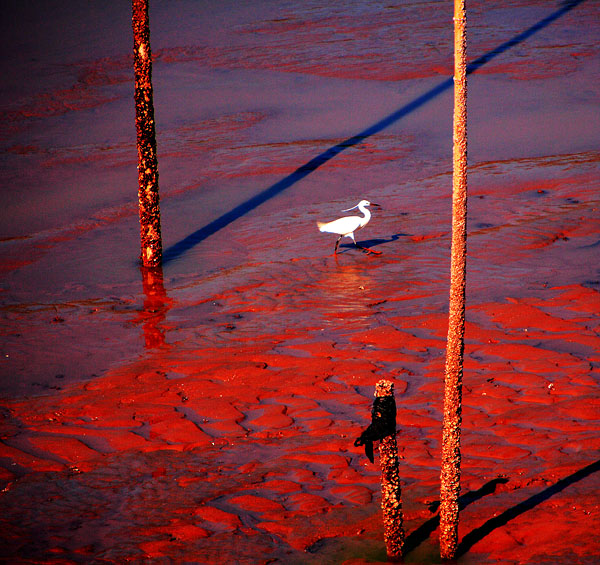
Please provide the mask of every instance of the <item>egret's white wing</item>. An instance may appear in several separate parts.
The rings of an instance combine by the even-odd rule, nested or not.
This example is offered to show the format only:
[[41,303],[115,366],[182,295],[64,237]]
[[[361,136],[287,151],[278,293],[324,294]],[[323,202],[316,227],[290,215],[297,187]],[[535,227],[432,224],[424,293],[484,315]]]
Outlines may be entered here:
[[351,216],[349,217],[345,217],[326,223],[318,223],[319,230],[322,232],[332,233],[342,235],[350,234],[351,233],[360,227],[362,218],[355,216]]

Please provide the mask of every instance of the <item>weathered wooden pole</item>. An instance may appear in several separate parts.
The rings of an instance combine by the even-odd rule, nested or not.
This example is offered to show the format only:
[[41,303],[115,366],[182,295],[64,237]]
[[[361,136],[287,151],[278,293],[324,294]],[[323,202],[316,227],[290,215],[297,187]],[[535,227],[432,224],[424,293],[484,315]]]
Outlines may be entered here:
[[391,381],[381,380],[376,385],[375,398],[384,399],[394,407],[389,409],[393,412],[393,433],[382,438],[379,444],[379,448],[381,471],[381,480],[382,498],[381,503],[383,516],[384,538],[388,558],[393,561],[402,559],[404,539],[401,487],[399,473],[399,467],[398,450],[396,438],[396,409],[394,397],[394,386]]
[[460,449],[465,312],[467,215],[467,115],[466,17],[465,0],[454,0],[454,31],[455,35],[454,78],[453,170],[452,223],[451,272],[449,310],[449,323],[446,355],[442,444],[440,506],[440,554],[443,559],[454,559],[458,544],[458,533],[461,453]]
[[398,451],[396,437],[396,406],[394,396],[394,384],[390,381],[382,380],[376,383],[375,392],[375,399],[371,410],[372,421],[366,430],[355,440],[354,445],[359,446],[364,445],[366,455],[370,461],[374,462],[373,442],[379,441],[379,447],[381,475],[382,499],[381,503],[383,514],[384,537],[388,558],[393,561],[399,561],[402,557],[404,538],[403,521]]
[[152,69],[148,8],[148,0],[132,0],[132,20],[134,44],[135,95],[139,191],[138,189],[141,244],[141,258],[143,266],[152,267],[162,263],[162,248],[159,201],[158,168],[156,145],[152,83],[151,79]]

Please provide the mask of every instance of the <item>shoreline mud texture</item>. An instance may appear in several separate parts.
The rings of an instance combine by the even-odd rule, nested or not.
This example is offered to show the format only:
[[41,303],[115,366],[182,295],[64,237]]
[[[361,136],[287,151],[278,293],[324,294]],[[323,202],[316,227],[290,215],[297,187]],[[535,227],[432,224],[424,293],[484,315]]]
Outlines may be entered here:
[[[131,7],[67,2],[42,15],[27,3],[13,2],[2,26],[1,144],[0,281],[2,347],[0,377],[0,559],[15,563],[145,562],[357,564],[387,562],[382,522],[379,458],[372,464],[353,440],[368,426],[375,384],[383,379],[394,383],[406,563],[439,563],[439,491],[444,362],[448,324],[452,169],[452,6],[445,1],[391,5],[363,1],[333,8],[318,1],[204,5],[185,0],[176,4],[156,0],[150,3],[155,117],[161,188],[162,269],[140,268]],[[600,553],[600,452],[599,217],[600,173],[598,93],[600,7],[593,1],[550,4],[525,0],[508,4],[469,3],[469,234],[462,411],[460,520],[457,564],[595,563]],[[344,241],[332,258],[334,239],[317,231],[315,222],[335,218],[365,197],[382,205],[356,240],[382,255],[363,254]]]

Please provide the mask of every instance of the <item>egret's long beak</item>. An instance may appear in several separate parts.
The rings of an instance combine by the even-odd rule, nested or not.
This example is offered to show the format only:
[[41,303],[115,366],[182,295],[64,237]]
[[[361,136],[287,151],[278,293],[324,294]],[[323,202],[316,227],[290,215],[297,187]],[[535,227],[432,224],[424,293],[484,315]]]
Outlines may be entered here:
[[381,208],[381,205],[371,202],[370,205],[373,206]]

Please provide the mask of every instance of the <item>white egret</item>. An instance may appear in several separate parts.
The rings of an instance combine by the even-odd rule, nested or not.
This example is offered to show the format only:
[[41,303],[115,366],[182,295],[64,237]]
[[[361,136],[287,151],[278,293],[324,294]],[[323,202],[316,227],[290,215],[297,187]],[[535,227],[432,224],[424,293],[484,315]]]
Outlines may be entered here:
[[378,204],[372,203],[367,200],[361,200],[356,206],[342,211],[345,212],[353,210],[357,208],[365,215],[361,216],[353,216],[343,217],[327,223],[317,222],[319,231],[327,233],[340,234],[335,244],[334,255],[336,254],[340,240],[344,237],[348,237],[352,239],[356,247],[369,253],[380,254],[381,252],[372,250],[358,245],[354,237],[354,231],[363,228],[369,221],[371,217],[371,213],[367,206],[374,206],[379,207]]

